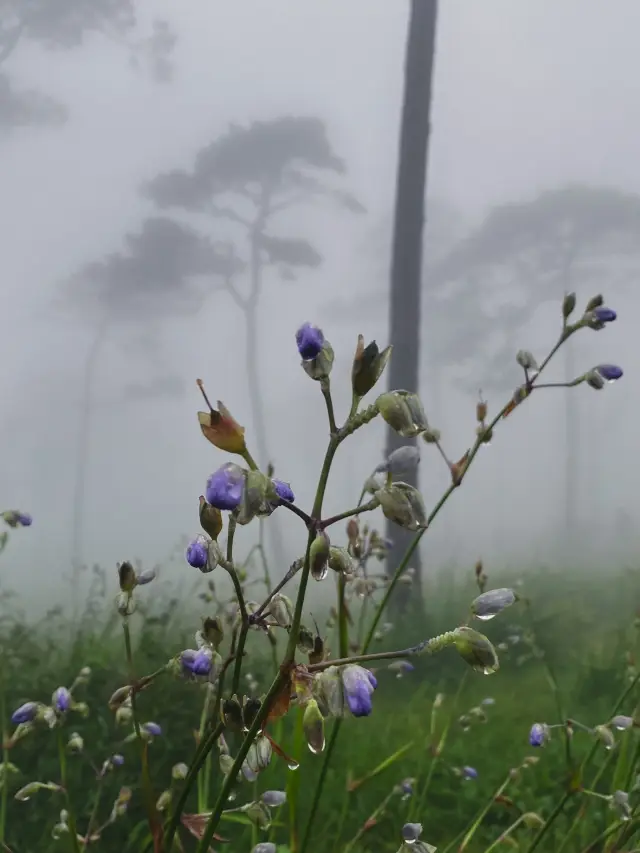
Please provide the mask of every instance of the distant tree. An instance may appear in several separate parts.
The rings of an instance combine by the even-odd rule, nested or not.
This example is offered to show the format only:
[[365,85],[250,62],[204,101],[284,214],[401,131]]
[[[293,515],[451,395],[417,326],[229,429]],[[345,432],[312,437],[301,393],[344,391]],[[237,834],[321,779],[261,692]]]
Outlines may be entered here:
[[[456,246],[431,275],[435,286],[457,288],[458,296],[455,305],[455,358],[478,358],[484,340],[492,341],[482,372],[493,386],[502,390],[513,387],[513,357],[518,332],[540,305],[572,290],[581,291],[587,282],[592,282],[596,292],[600,282],[627,273],[630,262],[637,271],[640,249],[637,237],[640,227],[640,196],[613,189],[573,185],[540,194],[532,201],[504,205],[494,209],[471,235]],[[574,395],[565,395],[566,446],[565,451],[565,525],[570,533],[575,527],[578,486],[579,431],[578,402]],[[572,340],[563,349],[565,380],[574,379],[577,371]],[[584,300],[593,294],[589,291],[580,294]]]
[[168,24],[161,20],[155,20],[151,34],[140,36],[134,0],[15,0],[3,0],[0,6],[0,132],[6,132],[13,127],[31,124],[57,124],[66,119],[66,108],[48,95],[20,89],[11,80],[5,70],[9,61],[24,43],[34,43],[48,51],[71,50],[80,47],[91,35],[100,35],[125,49],[134,65],[145,63],[158,81],[167,81],[171,75],[171,55],[176,39]]
[[[185,225],[163,217],[147,219],[140,231],[126,236],[124,249],[83,267],[66,283],[63,302],[93,327],[94,335],[84,365],[75,467],[74,503],[72,529],[72,560],[74,571],[78,571],[83,561],[83,540],[86,499],[87,468],[90,456],[90,437],[97,400],[94,394],[96,370],[105,341],[114,328],[125,326],[137,333],[152,323],[199,311],[215,280],[221,289],[241,266],[240,261],[215,247],[212,241]],[[125,399],[130,399],[134,392],[145,397],[174,394],[180,389],[175,377],[167,377],[162,384],[150,387],[137,381],[125,387]]]
[[[337,156],[328,139],[324,123],[319,118],[286,116],[267,121],[258,121],[246,126],[231,125],[227,132],[198,152],[190,169],[172,171],[158,176],[143,187],[143,194],[162,210],[170,209],[196,218],[205,230],[210,226],[202,221],[227,220],[239,234],[229,242],[229,253],[243,264],[242,269],[226,279],[226,290],[242,314],[246,332],[245,365],[258,458],[263,467],[269,462],[268,440],[260,373],[260,348],[259,305],[266,270],[273,269],[283,280],[294,281],[301,271],[317,269],[323,260],[320,253],[306,238],[280,235],[274,231],[279,215],[302,205],[329,202],[344,210],[359,214],[364,210],[361,204],[338,184],[327,182],[327,175],[344,176],[345,162]],[[283,551],[278,532],[273,528],[276,550]],[[275,556],[283,560],[284,553]]]
[[[437,0],[411,0],[405,64],[404,96],[401,123],[391,266],[390,341],[394,349],[388,372],[389,389],[403,388],[417,392],[419,385],[420,333],[422,274],[422,251],[433,67],[436,35]],[[389,552],[387,570],[392,574],[401,561],[410,537],[388,522],[387,536],[394,542]],[[387,430],[387,453],[408,442],[391,430]],[[417,550],[413,559],[418,585],[421,577],[420,555]],[[417,479],[416,473],[406,478],[415,486]]]

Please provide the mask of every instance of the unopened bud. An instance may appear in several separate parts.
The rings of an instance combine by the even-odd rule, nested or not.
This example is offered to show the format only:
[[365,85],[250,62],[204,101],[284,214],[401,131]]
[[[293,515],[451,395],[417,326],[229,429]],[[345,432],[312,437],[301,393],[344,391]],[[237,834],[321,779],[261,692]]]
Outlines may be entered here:
[[316,536],[311,545],[309,555],[311,576],[317,581],[321,581],[326,578],[328,571],[328,562],[330,554],[330,540],[326,533],[323,531]]
[[481,620],[487,621],[493,618],[503,610],[516,602],[519,598],[512,589],[506,588],[500,588],[487,591],[483,593],[474,600],[471,605],[471,611],[474,616]]
[[[418,447],[414,445],[406,445],[396,449],[390,453],[385,462],[380,467],[380,471],[390,474],[394,477],[413,472],[417,467],[420,461],[420,452]],[[375,488],[370,491],[376,491]]]
[[499,668],[499,662],[497,654],[493,646],[486,636],[466,626],[462,626],[454,631],[453,644],[460,655],[474,670],[487,675],[495,673]]
[[73,732],[70,737],[67,744],[69,751],[77,753],[82,752],[84,746],[84,742],[82,738],[78,732]]
[[220,510],[208,503],[204,497],[200,495],[199,502],[199,513],[200,523],[204,531],[215,541],[218,537],[223,527],[223,523],[222,514]]
[[585,312],[590,312],[603,305],[604,303],[604,298],[600,293],[590,299],[585,309]]
[[347,549],[336,546],[331,546],[329,552],[329,557],[328,564],[330,569],[347,577],[351,577],[355,574],[357,567],[357,561],[352,558]]
[[245,485],[237,519],[239,524],[246,525],[255,517],[268,517],[280,501],[273,481],[261,472],[252,470],[246,473]]
[[222,642],[224,638],[224,632],[220,620],[216,617],[206,617],[203,623],[202,635],[206,642],[216,649]]
[[130,562],[125,561],[118,565],[118,574],[120,590],[125,593],[129,593],[132,592],[136,585],[136,573]]
[[375,341],[365,346],[363,336],[359,334],[352,370],[352,383],[353,393],[356,398],[361,399],[375,386],[383,372],[390,357],[392,348],[389,346],[380,352]]
[[268,611],[271,616],[278,625],[283,628],[289,628],[292,622],[293,612],[293,606],[291,600],[285,595],[278,593],[273,598],[269,605]]
[[414,487],[406,483],[398,482],[380,489],[376,494],[385,517],[404,528],[413,531],[426,527],[427,517],[425,506],[420,492]]
[[163,812],[167,810],[171,804],[172,796],[170,790],[164,790],[160,795],[157,800],[156,804],[156,808],[158,812]]
[[483,424],[487,416],[488,406],[487,402],[481,399],[476,405],[476,419],[479,423]]
[[575,308],[576,304],[576,292],[570,292],[565,295],[563,300],[562,307],[562,314],[564,319],[567,320],[573,312]]
[[606,750],[612,750],[615,746],[615,739],[610,729],[604,725],[597,725],[593,731],[596,736],[603,744]]
[[406,391],[398,390],[385,393],[378,397],[376,403],[379,412],[390,427],[403,437],[412,437],[416,436],[428,428],[428,422],[421,401],[417,395]]
[[315,699],[311,699],[306,705],[303,716],[303,728],[308,747],[311,752],[315,754],[322,752],[325,746],[324,723],[324,718]]

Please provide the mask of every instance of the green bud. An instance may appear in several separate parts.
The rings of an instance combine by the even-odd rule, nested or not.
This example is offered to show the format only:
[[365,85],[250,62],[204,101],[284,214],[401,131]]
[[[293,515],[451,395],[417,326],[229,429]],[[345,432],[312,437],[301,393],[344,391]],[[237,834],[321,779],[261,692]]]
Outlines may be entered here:
[[314,754],[321,753],[325,747],[324,722],[324,718],[315,699],[311,699],[306,705],[303,716],[303,729],[309,750]]
[[590,299],[586,307],[585,312],[587,313],[592,311],[604,304],[604,298],[600,293]]
[[285,595],[278,593],[273,598],[269,605],[268,612],[277,624],[283,628],[288,628],[291,626],[293,614],[293,606],[291,600]]
[[172,796],[170,790],[164,790],[160,795],[157,800],[156,804],[156,808],[158,812],[163,812],[167,810],[171,804]]
[[217,617],[208,617],[204,619],[203,624],[202,634],[207,643],[211,645],[215,650],[221,644],[224,638],[224,633],[222,625],[220,621]]
[[246,475],[244,492],[237,518],[239,524],[246,525],[255,517],[268,517],[277,505],[279,500],[273,481],[260,471],[248,471]]
[[175,781],[180,781],[185,779],[188,773],[188,767],[183,761],[174,765],[172,769],[172,779]]
[[[516,360],[519,366],[526,370],[538,370],[538,364],[532,353],[526,350],[519,350],[516,356]],[[574,296],[574,304],[575,302],[575,294]]]
[[474,670],[487,675],[495,673],[499,668],[499,662],[497,654],[493,646],[486,636],[466,626],[462,626],[453,632],[453,644],[460,655]]
[[301,625],[299,631],[297,642],[297,648],[303,652],[308,653],[313,651],[315,643],[315,635],[305,627]]
[[125,561],[118,565],[118,574],[120,590],[125,593],[128,593],[132,592],[136,585],[136,573],[130,562]]
[[253,823],[263,831],[267,831],[271,825],[271,819],[270,810],[262,802],[258,801],[256,802],[252,802],[242,807],[242,809],[250,820]]
[[604,388],[605,384],[605,381],[601,374],[596,370],[592,370],[582,376],[580,381],[585,381],[590,387],[596,390],[600,390]]
[[576,292],[567,293],[564,297],[562,307],[562,314],[564,319],[567,320],[573,312],[575,308],[576,304]]
[[316,358],[302,361],[302,366],[309,377],[316,381],[326,381],[329,377],[332,369],[334,358],[334,352],[329,342],[325,339],[322,349]]
[[381,394],[376,401],[376,406],[386,423],[400,435],[404,437],[415,437],[429,427],[421,401],[417,395],[403,390],[397,390]]
[[629,821],[631,818],[633,813],[629,803],[629,795],[627,792],[620,790],[616,790],[610,797],[610,803],[611,807],[622,821]]
[[67,745],[67,747],[71,752],[78,753],[82,752],[84,747],[84,742],[82,737],[77,732],[73,732],[69,738]]
[[355,574],[357,567],[357,561],[354,560],[346,548],[335,546],[330,546],[328,563],[329,568],[336,572],[342,574],[346,577],[350,577]]
[[51,782],[47,783],[33,782],[26,785],[16,792],[14,796],[17,801],[26,801],[30,799],[32,795],[42,790],[46,790],[52,792],[63,792],[64,788],[57,784]]
[[229,728],[238,731],[242,730],[243,724],[243,718],[242,709],[237,697],[235,695],[229,699],[223,699],[221,705],[221,714],[224,724]]
[[544,826],[545,821],[536,813],[532,812],[527,812],[522,815],[522,821],[525,827],[529,829],[538,829]]
[[330,553],[330,541],[328,535],[323,531],[317,535],[311,545],[309,554],[310,564],[310,573],[314,580],[321,581],[326,578],[328,571],[328,564]]
[[390,345],[381,352],[374,340],[365,347],[363,335],[359,335],[352,370],[352,385],[353,393],[356,398],[361,399],[374,387],[380,378],[390,357],[392,348]]
[[426,444],[437,444],[441,438],[441,434],[440,430],[434,429],[429,427],[422,432],[422,437]]
[[414,531],[425,527],[427,523],[427,515],[421,493],[414,487],[401,481],[382,488],[375,493],[380,503],[383,513],[385,517],[402,527],[408,530]]
[[232,756],[227,753],[224,753],[219,756],[219,766],[221,771],[224,776],[228,776],[232,769],[234,764],[234,760]]
[[247,754],[246,763],[249,769],[254,773],[258,773],[265,769],[269,765],[272,755],[272,748],[268,739],[264,736],[259,736],[251,746]]
[[223,528],[223,521],[221,511],[207,502],[203,496],[199,497],[199,516],[201,525],[204,530],[215,542]]
[[344,716],[344,696],[341,677],[338,667],[333,665],[328,667],[314,677],[313,686],[313,693],[318,703],[319,709],[323,716],[340,717]]
[[597,725],[593,730],[598,740],[602,742],[606,750],[612,750],[615,746],[615,739],[609,727],[605,725]]

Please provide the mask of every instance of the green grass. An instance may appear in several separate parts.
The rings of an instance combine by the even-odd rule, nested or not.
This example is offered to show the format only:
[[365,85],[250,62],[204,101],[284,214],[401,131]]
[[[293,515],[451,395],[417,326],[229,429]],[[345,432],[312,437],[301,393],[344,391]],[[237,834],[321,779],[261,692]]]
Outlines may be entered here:
[[[548,818],[567,786],[567,759],[563,734],[558,730],[545,750],[530,749],[527,733],[533,721],[558,722],[557,700],[549,684],[548,666],[556,676],[565,715],[591,726],[605,722],[627,679],[625,655],[636,653],[637,639],[633,621],[637,600],[636,572],[584,579],[575,571],[555,572],[532,568],[526,574],[532,621],[521,604],[482,627],[497,645],[515,631],[533,630],[544,657],[526,657],[522,643],[501,654],[501,671],[489,678],[471,672],[452,650],[418,662],[415,671],[399,680],[381,665],[373,712],[369,718],[344,720],[309,845],[310,851],[396,851],[400,845],[400,829],[407,818],[424,824],[423,840],[445,852],[504,781],[509,771],[533,753],[540,761],[519,774],[506,788],[503,801],[492,804],[466,850],[481,853],[524,811]],[[98,766],[113,751],[125,754],[126,765],[108,777],[101,800],[100,819],[105,820],[121,785],[133,788],[129,814],[104,831],[102,839],[88,848],[93,851],[140,851],[147,831],[139,783],[137,744],[122,742],[129,730],[118,728],[106,704],[114,689],[128,682],[123,640],[108,598],[90,602],[89,618],[74,626],[54,614],[35,626],[6,616],[3,628],[7,709],[12,709],[28,698],[47,702],[54,688],[71,682],[82,665],[93,668],[90,683],[77,694],[90,705],[90,716],[69,719],[67,734],[77,730],[85,740],[85,754],[68,757],[69,791],[80,828],[86,828],[96,785],[91,763]],[[71,850],[68,837],[53,842],[50,834],[64,804],[59,794],[41,791],[26,802],[16,802],[12,794],[29,781],[60,781],[54,732],[41,728],[11,748],[10,758],[20,771],[10,779],[5,840],[12,853]],[[288,788],[290,797],[268,833],[258,834],[237,814],[223,820],[220,832],[233,842],[226,849],[249,851],[256,841],[270,838],[291,849],[304,831],[322,760],[307,750],[300,737],[297,710],[269,728],[284,750],[301,762],[293,773],[277,755],[257,781],[258,791]],[[150,746],[150,766],[155,795],[170,787],[172,765],[192,758],[204,693],[200,687],[165,675],[139,696],[140,719],[160,722],[165,733]],[[138,674],[152,672],[192,641],[191,636],[199,621],[154,594],[154,609],[134,618],[134,661]],[[457,586],[436,577],[425,585],[426,613],[385,638],[384,647],[400,647],[459,625],[475,592],[471,579]],[[604,801],[581,795],[572,800],[538,849],[556,852],[579,806],[589,807],[564,850],[580,853],[614,818]],[[586,781],[610,758],[596,785],[600,793],[611,794],[615,766],[627,743],[633,753],[638,735],[629,731],[612,754],[599,746]],[[272,674],[269,652],[262,656],[260,636],[251,636],[252,671],[266,691]],[[489,695],[495,700],[484,721],[464,731],[457,718]],[[392,789],[406,777],[415,777],[418,793],[430,779],[419,810],[417,794],[404,802]],[[577,731],[572,743],[572,760],[577,764],[593,744],[591,736]],[[522,827],[513,834],[525,852],[536,831]],[[454,771],[467,764],[478,769],[478,779],[463,782]],[[217,756],[214,751],[210,797],[220,789]],[[252,786],[247,783],[238,791],[238,804],[251,798]],[[632,772],[620,763],[616,782],[626,784]],[[630,714],[640,699],[638,690],[620,712]],[[442,692],[446,699],[431,721],[433,701]],[[445,747],[432,768],[434,745],[443,739]],[[183,834],[184,850],[194,850],[193,840]],[[373,814],[377,823],[365,832],[359,832]],[[493,587],[509,580],[491,577]],[[456,709],[453,699],[464,678]],[[189,801],[188,811],[196,811],[195,798]],[[631,840],[621,850],[635,849]],[[236,742],[227,737],[233,754]]]

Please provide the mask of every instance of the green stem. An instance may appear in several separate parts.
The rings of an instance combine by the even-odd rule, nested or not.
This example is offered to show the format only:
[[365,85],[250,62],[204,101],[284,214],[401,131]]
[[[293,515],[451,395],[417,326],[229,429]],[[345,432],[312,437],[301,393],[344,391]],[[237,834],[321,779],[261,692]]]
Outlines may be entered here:
[[362,513],[375,510],[379,506],[379,502],[377,499],[373,499],[365,504],[364,504],[330,517],[320,522],[319,527],[324,529],[340,521]]
[[[206,759],[204,772],[199,774],[197,778],[197,789],[198,811],[200,813],[206,811],[208,804],[208,795],[210,768],[210,761],[211,755],[209,754]],[[207,685],[206,694],[201,714],[199,729],[199,743],[202,741],[207,723],[209,719],[210,709],[212,696],[211,690]]]
[[8,770],[9,762],[8,732],[6,718],[7,711],[6,706],[6,696],[5,689],[6,685],[5,672],[6,660],[3,655],[0,661],[0,735],[2,739],[2,787],[0,793],[0,842],[4,844],[6,837],[6,824],[8,808],[9,772]]
[[510,836],[517,827],[523,823],[523,815],[521,815],[502,833],[498,837],[483,853],[490,853],[494,850],[509,836]]
[[382,801],[370,816],[365,823],[361,826],[353,837],[345,846],[342,853],[348,853],[360,840],[366,832],[371,820],[377,819],[380,814],[383,813],[388,804],[394,795],[392,790]]
[[[496,799],[505,791],[512,779],[511,773],[509,773],[505,780],[494,793],[486,804],[479,812],[468,830],[464,836],[458,849],[458,853],[463,853],[472,839],[488,812],[494,804]],[[452,847],[449,845],[444,852],[445,853]]]
[[68,789],[66,752],[62,729],[58,728],[57,736],[58,746],[59,765],[60,769],[61,785],[64,790],[66,805],[66,809],[68,813],[68,817],[67,821],[69,829],[70,839],[70,846],[74,853],[80,853],[80,846],[78,837],[76,819]]
[[84,843],[85,848],[89,845],[92,833],[92,830],[97,818],[104,784],[104,775],[101,773],[96,790],[92,809],[87,826]]
[[[148,763],[148,751],[147,744],[142,736],[138,714],[136,690],[132,689],[130,694],[133,724],[136,738],[140,748],[142,787],[149,826],[152,837],[156,838],[158,827],[157,815],[155,807],[155,801]],[[128,619],[125,615],[122,620],[124,637],[126,658],[129,670],[130,683],[135,686],[136,682],[130,630]]]
[[300,848],[299,853],[305,853],[310,839],[313,825],[319,805],[324,785],[338,737],[343,721],[341,718],[337,718],[334,723],[324,754],[324,758],[317,784],[315,789],[310,812],[308,817],[305,831]]

